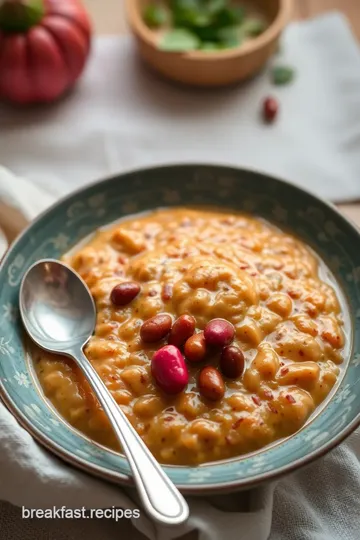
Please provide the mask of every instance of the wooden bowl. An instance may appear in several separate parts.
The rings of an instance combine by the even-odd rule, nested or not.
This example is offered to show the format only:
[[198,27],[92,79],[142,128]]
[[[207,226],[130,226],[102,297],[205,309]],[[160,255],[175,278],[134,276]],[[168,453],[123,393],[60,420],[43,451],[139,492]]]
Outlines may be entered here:
[[140,53],[145,62],[162,75],[178,82],[194,86],[213,87],[227,85],[250,78],[260,70],[275,51],[281,34],[291,16],[292,0],[253,0],[247,3],[258,12],[263,14],[269,22],[268,28],[259,36],[246,42],[238,47],[222,51],[210,52],[206,51],[172,52],[160,50],[157,45],[159,33],[149,28],[143,20],[142,14],[145,6],[153,0],[126,0],[126,6],[129,23],[137,42]]

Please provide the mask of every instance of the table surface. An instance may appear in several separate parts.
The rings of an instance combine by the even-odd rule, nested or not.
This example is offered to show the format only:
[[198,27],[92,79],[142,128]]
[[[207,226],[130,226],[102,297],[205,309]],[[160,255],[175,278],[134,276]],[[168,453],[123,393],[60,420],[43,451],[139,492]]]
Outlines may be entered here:
[[[124,6],[124,0],[83,0],[92,17],[96,33],[99,34],[124,34],[128,32]],[[293,18],[299,20],[312,17],[330,10],[338,10],[345,14],[349,21],[355,35],[360,41],[360,8],[359,4],[360,0],[294,0]],[[342,205],[338,206],[347,216],[360,226],[360,200],[358,203]]]

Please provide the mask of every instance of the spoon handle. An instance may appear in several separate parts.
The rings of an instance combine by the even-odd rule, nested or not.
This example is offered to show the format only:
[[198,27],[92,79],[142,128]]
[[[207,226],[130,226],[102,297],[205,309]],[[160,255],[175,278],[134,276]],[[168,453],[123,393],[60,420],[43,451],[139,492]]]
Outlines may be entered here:
[[83,372],[111,423],[117,437],[127,458],[144,507],[149,515],[158,522],[169,525],[177,525],[185,522],[189,514],[189,509],[185,500],[178,490],[152,455],[121,409],[92,365],[82,350],[78,352],[72,351],[72,356]]

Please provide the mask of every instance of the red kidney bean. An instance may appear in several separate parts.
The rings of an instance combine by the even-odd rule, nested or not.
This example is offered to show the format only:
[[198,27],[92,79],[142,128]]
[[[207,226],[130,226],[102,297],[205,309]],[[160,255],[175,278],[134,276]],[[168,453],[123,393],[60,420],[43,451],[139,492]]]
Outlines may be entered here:
[[151,343],[159,341],[164,338],[170,332],[172,323],[172,319],[170,315],[166,314],[158,314],[143,323],[140,329],[140,335],[143,341],[146,342]]
[[196,323],[195,319],[190,315],[184,314],[177,319],[173,325],[169,338],[169,343],[179,347],[183,346],[186,341],[194,334]]
[[271,97],[268,97],[264,100],[263,105],[263,117],[266,122],[273,122],[278,114],[279,106],[278,102],[275,98]]
[[225,385],[221,375],[219,371],[215,368],[211,366],[205,366],[200,372],[198,379],[198,387],[201,394],[206,398],[213,401],[218,401],[224,396],[225,392]]
[[140,290],[140,286],[137,282],[127,281],[129,282],[124,282],[117,285],[112,289],[111,293],[110,298],[112,302],[115,306],[123,306],[128,304],[139,294]]
[[223,374],[227,377],[233,379],[240,377],[243,372],[245,363],[244,355],[241,349],[236,346],[232,345],[225,347],[222,351],[220,361],[220,367]]
[[232,342],[234,338],[235,332],[234,326],[229,322],[224,319],[213,319],[205,326],[204,333],[206,344],[211,346],[220,348],[228,345]]
[[183,356],[178,348],[173,345],[166,345],[155,352],[152,358],[151,365],[152,374],[157,384],[161,389],[169,394],[175,394],[179,393],[187,386],[189,378],[187,367]]
[[164,302],[168,301],[172,298],[173,290],[173,285],[171,284],[164,284],[163,288],[162,289],[162,299]]
[[186,359],[192,362],[200,362],[205,359],[206,351],[206,344],[203,331],[192,336],[185,342],[184,351]]

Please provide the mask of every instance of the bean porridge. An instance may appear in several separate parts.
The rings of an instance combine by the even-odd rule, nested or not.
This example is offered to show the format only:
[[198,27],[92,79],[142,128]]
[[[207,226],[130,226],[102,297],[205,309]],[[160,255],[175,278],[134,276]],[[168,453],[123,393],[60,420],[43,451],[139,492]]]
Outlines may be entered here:
[[[345,336],[343,317],[336,281],[326,275],[325,264],[301,241],[261,219],[245,215],[209,209],[172,208],[132,217],[99,231],[87,242],[64,256],[63,260],[78,272],[88,285],[97,305],[97,322],[95,332],[84,351],[115,399],[153,454],[161,463],[179,465],[196,464],[229,458],[256,450],[298,431],[325,399],[337,381],[344,358]],[[115,450],[121,450],[108,420],[79,369],[69,360],[36,350],[33,354],[37,374],[45,395],[68,422],[94,440]]]

